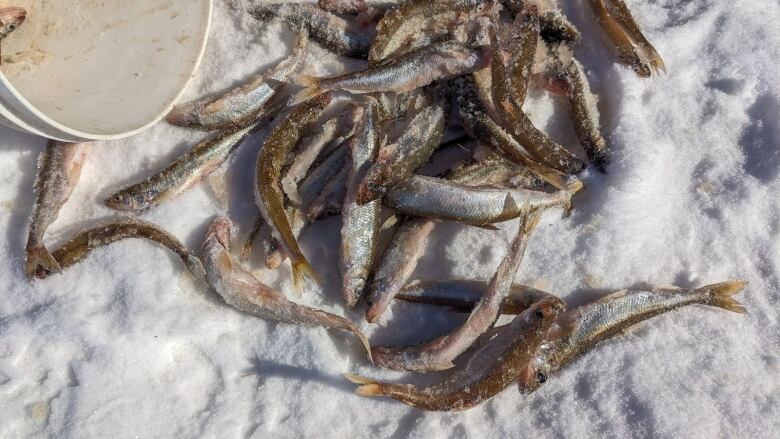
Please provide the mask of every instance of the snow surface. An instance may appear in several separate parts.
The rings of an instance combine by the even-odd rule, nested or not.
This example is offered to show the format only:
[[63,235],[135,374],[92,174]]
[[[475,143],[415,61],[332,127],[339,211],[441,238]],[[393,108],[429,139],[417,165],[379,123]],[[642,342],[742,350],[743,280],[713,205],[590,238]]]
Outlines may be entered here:
[[[750,311],[746,316],[695,306],[647,321],[626,335],[603,344],[529,396],[520,396],[513,386],[478,408],[463,413],[424,413],[387,399],[359,397],[340,373],[349,371],[372,377],[420,383],[439,380],[441,373],[418,377],[375,369],[365,360],[359,344],[340,332],[270,323],[234,311],[212,295],[194,289],[179,260],[147,241],[125,241],[97,251],[89,259],[60,276],[31,284],[23,277],[23,249],[31,206],[35,161],[45,141],[4,128],[0,133],[0,291],[0,437],[56,436],[61,437],[504,437],[771,437],[780,431],[780,265],[780,116],[780,88],[777,82],[780,9],[776,1],[630,0],[628,4],[667,63],[668,75],[646,81],[613,60],[588,10],[567,1],[566,13],[582,29],[586,41],[577,51],[600,101],[603,130],[612,148],[613,163],[607,176],[589,174],[569,219],[549,211],[534,237],[517,279],[558,293],[574,306],[621,287],[672,284],[688,287],[739,277],[751,281],[741,299]],[[114,215],[100,203],[111,191],[152,174],[203,136],[161,124],[131,139],[95,145],[73,197],[47,235],[50,248],[99,219]],[[224,89],[281,58],[293,41],[292,33],[278,23],[266,28],[217,1],[215,24],[206,59],[186,98]],[[228,171],[228,202],[219,201],[219,185],[204,184],[178,199],[143,215],[198,248],[211,217],[225,208],[246,234],[253,218],[252,168],[264,131],[247,141]],[[435,231],[417,274],[424,278],[489,278],[502,256],[517,224],[509,221],[497,232],[446,224]],[[457,325],[462,317],[417,306],[395,304],[381,325],[366,325],[361,310],[347,314],[369,332],[375,343],[410,343],[438,335]],[[337,284],[338,218],[305,230],[302,247],[328,281],[327,293],[306,292],[301,302],[342,314]],[[532,93],[527,107],[540,126],[568,145],[577,144],[562,107],[541,93]],[[286,264],[277,274],[258,269],[257,274],[290,293],[289,269]],[[323,72],[340,67],[338,61],[319,48],[310,55]]]

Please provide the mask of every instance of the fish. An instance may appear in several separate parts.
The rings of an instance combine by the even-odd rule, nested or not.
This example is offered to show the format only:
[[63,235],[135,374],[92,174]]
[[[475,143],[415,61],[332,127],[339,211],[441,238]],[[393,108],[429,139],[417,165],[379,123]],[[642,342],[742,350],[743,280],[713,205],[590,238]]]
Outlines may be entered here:
[[488,60],[489,52],[486,48],[473,48],[455,41],[445,41],[426,46],[361,71],[353,72],[329,78],[318,78],[301,75],[290,78],[296,83],[305,88],[295,94],[289,103],[293,105],[326,91],[342,90],[356,94],[384,92],[405,93],[427,85],[437,80],[443,80],[460,76],[485,66]]
[[289,199],[300,206],[302,201],[298,191],[298,183],[305,178],[310,169],[327,146],[333,144],[341,144],[354,133],[354,128],[357,123],[356,115],[361,113],[350,107],[344,114],[330,119],[321,125],[315,127],[313,132],[306,136],[301,140],[293,159],[282,180],[282,186]]
[[[461,279],[443,281],[430,281],[416,280],[403,287],[394,299],[414,303],[433,305],[447,308],[453,311],[466,312],[472,312],[489,285],[487,282]],[[535,288],[521,284],[513,284],[510,288],[510,292],[506,295],[500,305],[500,315],[517,315],[530,307],[535,303],[547,297],[556,297],[551,294]]]
[[348,163],[350,160],[350,149],[348,145],[351,142],[352,136],[339,145],[318,164],[311,171],[301,182],[298,187],[298,191],[301,201],[301,206],[307,210],[323,192],[329,183],[340,173],[349,168]]
[[315,222],[323,217],[335,215],[340,213],[347,193],[347,181],[349,177],[350,167],[344,167],[341,171],[332,178],[325,186],[322,191],[308,207],[306,216],[310,222]]
[[589,159],[600,173],[606,173],[610,162],[608,146],[600,131],[599,112],[597,107],[598,97],[592,93],[582,65],[570,55],[568,51],[560,50],[555,56],[549,67],[553,72],[555,78],[568,102],[575,132]]
[[382,197],[386,191],[412,175],[415,171],[428,162],[434,151],[440,146],[449,118],[449,97],[444,88],[437,86],[433,92],[433,102],[414,116],[407,126],[406,130],[396,142],[381,148],[378,158],[369,168],[359,186],[357,196],[357,202],[362,205]]
[[740,280],[733,280],[697,288],[625,289],[608,295],[594,302],[568,311],[560,316],[538,349],[533,359],[519,375],[518,382],[521,393],[529,393],[535,390],[561,369],[596,347],[600,343],[625,332],[635,325],[651,318],[682,307],[695,304],[705,305],[743,314],[747,311],[733,296],[743,290],[747,282]]
[[435,227],[436,221],[432,219],[412,217],[404,220],[396,232],[388,248],[385,250],[368,291],[366,319],[369,323],[373,323],[381,315],[415,270],[418,261],[425,250],[428,238]]
[[206,131],[223,130],[250,124],[258,118],[272,114],[275,109],[273,99],[285,85],[288,76],[298,73],[304,67],[308,42],[308,33],[305,29],[300,32],[297,42],[290,55],[285,58],[269,71],[254,75],[238,87],[213,97],[209,97],[185,104],[176,105],[166,117],[166,121],[173,125]]
[[505,130],[488,115],[480,101],[473,76],[466,76],[452,81],[452,85],[456,93],[456,101],[465,129],[470,136],[491,145],[496,150],[501,152],[513,161],[526,167],[532,172],[559,189],[565,189],[571,184],[570,179],[567,175],[536,162],[522,146]]
[[278,124],[266,139],[257,160],[255,179],[255,193],[256,203],[274,232],[274,236],[278,238],[291,261],[294,287],[298,291],[302,291],[304,280],[312,280],[319,283],[319,277],[300,249],[285,208],[285,200],[281,185],[281,172],[287,156],[299,139],[302,129],[319,118],[324,109],[330,104],[332,96],[326,93],[309,100],[294,108],[287,117]]
[[475,153],[475,158],[466,163],[460,164],[448,172],[446,177],[449,181],[470,186],[492,186],[534,188],[539,188],[545,183],[526,168],[500,156],[482,144],[476,146],[480,157]]
[[384,198],[384,204],[402,214],[419,216],[463,223],[478,226],[488,225],[516,218],[533,209],[544,209],[560,205],[566,209],[570,207],[571,197],[583,187],[579,179],[565,189],[551,193],[519,188],[472,187],[440,178],[415,175],[389,191]]
[[48,272],[59,272],[62,268],[44,245],[44,236],[47,228],[56,220],[62,207],[66,203],[79,180],[82,168],[91,145],[87,143],[68,143],[50,140],[38,159],[37,171],[34,185],[35,199],[29,225],[28,239],[25,249],[25,273],[29,279],[33,279],[38,271],[42,269]]
[[373,27],[351,22],[326,11],[313,4],[287,3],[278,3],[274,4],[263,3],[250,6],[250,14],[260,21],[267,21],[275,16],[284,22],[295,32],[300,32],[305,29],[312,39],[328,50],[340,55],[361,59],[366,59],[375,33]]
[[384,383],[352,374],[344,374],[345,378],[360,386],[354,391],[361,396],[386,396],[419,409],[433,411],[460,411],[476,406],[491,398],[510,385],[516,379],[518,372],[526,366],[548,330],[565,306],[561,300],[554,297],[546,297],[518,315],[510,323],[499,328],[496,335],[475,352],[463,369],[455,372],[450,377],[439,383],[423,387],[406,384]]
[[176,198],[198,184],[206,177],[218,169],[231,158],[256,125],[249,125],[244,127],[232,129],[220,132],[197,144],[162,171],[140,182],[124,188],[111,195],[103,202],[111,209],[127,212],[147,210]]
[[376,29],[377,34],[371,45],[368,55],[369,62],[376,64],[397,55],[405,50],[415,49],[413,41],[422,35],[426,37],[425,41],[445,32],[449,25],[464,22],[493,8],[493,2],[482,0],[408,0],[396,9],[387,12],[377,25]]
[[[27,11],[21,7],[0,7],[0,43],[19,28],[26,19]],[[2,58],[0,55],[0,65],[2,62]],[[0,44],[0,50],[3,46]]]
[[342,209],[342,216],[340,264],[342,273],[343,291],[346,307],[353,308],[364,294],[376,257],[381,220],[382,204],[379,199],[362,205],[357,204],[357,195],[358,187],[371,163],[376,159],[380,145],[379,133],[380,129],[379,102],[370,96],[366,101],[363,116],[350,145],[352,159],[347,184],[347,190]]
[[665,72],[665,65],[661,57],[656,50],[647,40],[642,33],[628,8],[622,0],[588,0],[590,6],[596,17],[599,24],[607,37],[617,50],[619,59],[633,69],[635,73],[641,77],[649,77],[660,72]]
[[223,299],[230,306],[240,311],[263,319],[292,324],[299,324],[346,330],[358,337],[371,360],[370,346],[367,338],[355,324],[340,316],[291,302],[281,293],[261,282],[250,272],[243,268],[230,252],[231,231],[232,223],[228,217],[218,216],[212,222],[204,238],[203,247],[204,263],[209,284]]
[[372,352],[375,363],[380,366],[401,371],[433,371],[444,370],[454,367],[453,361],[471,347],[480,335],[489,330],[495,323],[499,316],[500,306],[504,299],[510,292],[510,288],[524,255],[529,239],[541,216],[541,211],[536,210],[521,218],[517,235],[513,240],[504,258],[497,269],[482,297],[466,321],[451,332],[435,339],[412,346],[373,346]]
[[535,126],[522,108],[535,58],[539,25],[536,8],[528,8],[529,12],[518,16],[514,30],[515,37],[509,42],[500,41],[497,22],[491,30],[491,39],[492,57],[491,61],[492,81],[492,95],[498,115],[514,137],[530,154],[542,164],[569,175],[575,174],[585,169],[585,164]]
[[[86,259],[94,250],[128,238],[137,238],[146,239],[157,243],[176,253],[201,287],[206,285],[206,272],[199,258],[177,238],[154,224],[133,218],[115,218],[77,233],[67,242],[51,253],[63,271]],[[40,268],[36,274],[40,280],[50,276],[53,272]]]

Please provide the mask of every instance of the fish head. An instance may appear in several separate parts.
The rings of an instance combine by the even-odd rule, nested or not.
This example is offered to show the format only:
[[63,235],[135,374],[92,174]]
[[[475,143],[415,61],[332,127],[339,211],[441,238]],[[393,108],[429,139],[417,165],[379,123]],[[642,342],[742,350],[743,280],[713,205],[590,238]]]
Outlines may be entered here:
[[137,211],[148,207],[148,198],[146,194],[138,192],[136,193],[132,193],[121,191],[113,195],[112,195],[105,200],[105,204],[112,209],[120,211]]
[[564,302],[560,299],[551,295],[547,295],[540,300],[533,304],[523,312],[522,316],[525,320],[537,333],[541,334],[546,333],[566,307]]
[[518,377],[518,384],[520,392],[524,394],[531,393],[537,389],[548,380],[554,370],[553,366],[543,346],[541,346],[527,366],[521,371]]
[[19,7],[5,7],[0,9],[0,38],[5,37],[16,30],[26,20],[26,9]]
[[217,243],[227,251],[230,247],[232,223],[230,219],[225,216],[220,215],[213,220],[206,234],[206,241]]

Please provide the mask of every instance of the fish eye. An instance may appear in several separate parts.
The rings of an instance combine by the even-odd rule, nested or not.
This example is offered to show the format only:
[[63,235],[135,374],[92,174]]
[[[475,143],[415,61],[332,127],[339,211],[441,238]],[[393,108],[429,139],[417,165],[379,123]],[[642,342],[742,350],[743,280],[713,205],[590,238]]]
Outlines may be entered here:
[[11,31],[15,31],[17,27],[15,24],[9,24],[8,26],[8,30]]
[[541,310],[535,310],[533,314],[535,319],[540,320],[542,320],[544,317],[544,312]]
[[115,203],[120,203],[123,201],[123,197],[119,194],[116,194],[111,197],[111,201]]
[[547,378],[547,377],[544,373],[540,372],[537,376],[537,380],[539,383],[543,383],[546,382]]

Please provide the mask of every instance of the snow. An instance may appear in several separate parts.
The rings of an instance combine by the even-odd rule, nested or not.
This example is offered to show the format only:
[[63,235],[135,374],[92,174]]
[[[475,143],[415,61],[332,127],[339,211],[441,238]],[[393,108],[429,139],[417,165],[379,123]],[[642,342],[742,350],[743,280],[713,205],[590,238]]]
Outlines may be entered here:
[[[147,241],[125,241],[100,250],[62,275],[31,284],[23,276],[23,252],[37,156],[46,144],[43,140],[0,127],[0,291],[0,437],[303,437],[584,437],[773,437],[780,428],[780,238],[780,117],[780,87],[777,83],[780,7],[775,1],[627,1],[666,63],[669,74],[647,81],[615,62],[583,2],[566,2],[565,12],[585,34],[578,54],[598,95],[603,131],[612,149],[613,163],[607,176],[588,173],[570,218],[548,211],[531,242],[517,280],[556,292],[574,306],[622,287],[672,284],[689,287],[738,277],[751,283],[739,298],[750,312],[743,316],[695,305],[651,320],[593,350],[529,396],[520,396],[513,386],[482,406],[463,413],[424,413],[385,398],[370,399],[354,395],[342,372],[416,383],[437,381],[443,374],[415,376],[379,370],[367,363],[358,342],[339,332],[277,324],[238,313],[211,294],[194,288],[180,261]],[[84,227],[115,214],[100,203],[113,190],[159,170],[204,135],[162,124],[131,139],[95,145],[76,191],[46,238],[51,249]],[[283,57],[294,36],[279,23],[264,27],[217,0],[214,30],[204,64],[185,98],[225,89]],[[210,219],[224,208],[246,235],[254,214],[252,180],[254,159],[266,130],[247,140],[227,172],[227,199],[219,197],[219,184],[203,184],[178,199],[142,215],[197,249]],[[447,224],[436,229],[416,275],[421,278],[489,278],[517,227],[513,220],[496,232]],[[368,331],[374,343],[411,343],[444,333],[463,317],[408,304],[395,304],[380,325],[367,325],[361,309],[346,314]],[[342,314],[337,261],[339,219],[332,218],[303,232],[302,247],[328,282],[324,293],[308,291],[297,301]],[[561,104],[536,91],[526,104],[536,123],[561,142],[577,144]],[[288,264],[271,273],[254,263],[258,275],[292,296]],[[339,61],[318,48],[311,53],[321,73],[339,68]]]

